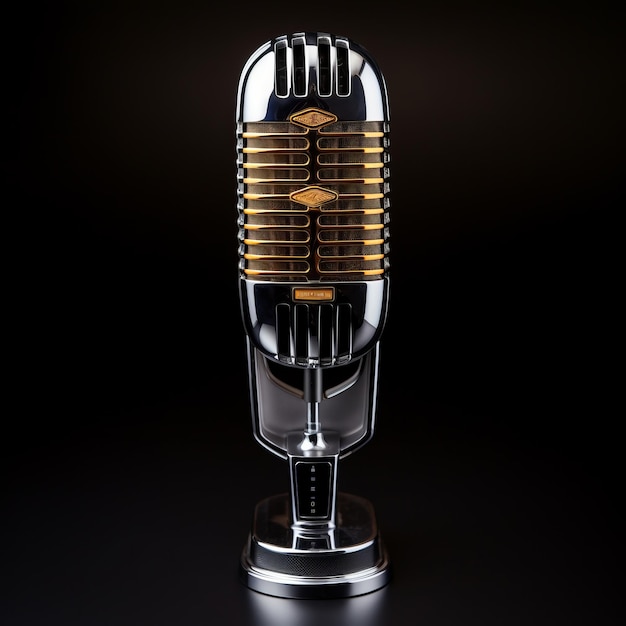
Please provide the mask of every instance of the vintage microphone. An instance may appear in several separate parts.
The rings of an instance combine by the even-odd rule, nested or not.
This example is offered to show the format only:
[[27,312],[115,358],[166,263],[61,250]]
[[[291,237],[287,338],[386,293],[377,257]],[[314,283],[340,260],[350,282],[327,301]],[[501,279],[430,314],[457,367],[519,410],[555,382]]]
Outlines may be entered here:
[[266,448],[289,463],[290,492],[265,499],[256,506],[252,528],[241,557],[241,578],[248,587],[273,596],[298,598],[345,597],[367,593],[386,585],[390,577],[389,561],[370,501],[338,490],[337,462],[365,444],[373,434],[377,404],[380,337],[387,317],[389,290],[389,113],[385,79],[367,51],[350,39],[326,33],[305,32],[277,37],[257,49],[247,61],[240,78],[237,101],[237,142],[240,303],[246,335],[251,408],[255,438]]

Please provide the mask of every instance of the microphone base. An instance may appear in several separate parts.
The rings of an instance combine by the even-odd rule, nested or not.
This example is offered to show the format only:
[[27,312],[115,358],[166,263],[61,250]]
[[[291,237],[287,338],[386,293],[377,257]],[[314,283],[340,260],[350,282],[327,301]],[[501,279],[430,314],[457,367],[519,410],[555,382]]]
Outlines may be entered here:
[[252,590],[276,597],[307,599],[343,598],[361,595],[378,590],[390,582],[391,574],[389,558],[378,529],[373,507],[369,501],[360,497],[340,492],[337,496],[337,522],[334,527],[296,526],[291,523],[291,499],[288,494],[281,494],[262,500],[256,507],[253,526],[241,556],[240,569],[240,580]]

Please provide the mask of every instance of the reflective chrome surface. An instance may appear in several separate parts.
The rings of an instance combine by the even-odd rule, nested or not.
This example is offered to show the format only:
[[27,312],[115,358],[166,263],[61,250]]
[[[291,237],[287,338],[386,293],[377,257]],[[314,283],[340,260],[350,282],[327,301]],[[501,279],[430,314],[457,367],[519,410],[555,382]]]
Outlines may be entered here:
[[240,78],[237,103],[237,172],[240,302],[248,349],[250,397],[255,437],[264,447],[289,462],[291,487],[289,495],[269,499],[256,509],[254,524],[242,558],[242,579],[253,589],[284,597],[344,597],[368,592],[388,583],[388,560],[377,531],[373,508],[354,496],[338,493],[337,462],[369,441],[374,429],[378,390],[379,344],[386,320],[389,299],[390,205],[389,113],[385,81],[377,65],[364,48],[346,38],[325,33],[298,33],[280,36],[256,49],[246,64]]
[[366,626],[379,626],[390,623],[383,618],[389,613],[389,604],[388,589],[385,587],[374,593],[341,599],[322,602],[314,600],[300,600],[296,602],[290,599],[286,599],[249,591],[244,598],[247,612],[252,624],[256,626],[319,626],[323,624],[327,626],[347,626],[351,625]]
[[301,102],[310,99],[313,105],[323,100],[323,107],[345,120],[389,121],[389,111],[386,87],[383,76],[374,60],[364,48],[345,37],[322,33],[298,33],[293,35],[284,35],[262,45],[251,55],[242,72],[239,84],[239,97],[237,103],[237,121],[244,122],[286,120],[293,111],[294,102]]

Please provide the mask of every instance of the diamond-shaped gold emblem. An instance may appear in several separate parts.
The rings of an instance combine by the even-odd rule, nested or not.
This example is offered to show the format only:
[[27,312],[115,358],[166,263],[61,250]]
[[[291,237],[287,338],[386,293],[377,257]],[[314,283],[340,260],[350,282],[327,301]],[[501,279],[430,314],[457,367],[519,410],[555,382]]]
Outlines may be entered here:
[[317,129],[337,121],[337,116],[328,112],[317,108],[311,107],[290,115],[289,119],[291,122],[306,128]]
[[291,193],[290,196],[291,200],[310,207],[316,207],[331,201],[337,199],[338,195],[336,192],[326,189],[320,187],[312,186]]

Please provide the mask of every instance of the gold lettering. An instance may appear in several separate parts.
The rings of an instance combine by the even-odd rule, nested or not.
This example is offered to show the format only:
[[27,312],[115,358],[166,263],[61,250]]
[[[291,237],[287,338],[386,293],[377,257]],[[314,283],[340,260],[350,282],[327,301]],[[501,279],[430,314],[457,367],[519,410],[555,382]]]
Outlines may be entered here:
[[294,288],[293,293],[293,300],[318,301],[333,301],[335,296],[334,292],[334,288]]

